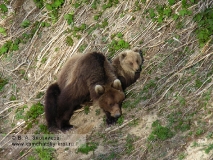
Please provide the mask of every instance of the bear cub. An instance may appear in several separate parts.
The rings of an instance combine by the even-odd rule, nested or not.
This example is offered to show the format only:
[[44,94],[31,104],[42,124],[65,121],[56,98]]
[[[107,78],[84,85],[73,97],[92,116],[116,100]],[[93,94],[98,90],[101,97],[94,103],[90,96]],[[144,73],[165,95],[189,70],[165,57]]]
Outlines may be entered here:
[[115,123],[122,113],[121,109],[121,105],[125,97],[122,88],[120,80],[116,76],[114,72],[114,68],[102,53],[94,52],[88,54],[72,56],[62,68],[59,74],[57,82],[49,86],[46,93],[45,100],[45,115],[48,127],[51,130],[55,128],[58,128],[62,130],[66,130],[74,127],[68,123],[75,110],[80,108],[82,103],[91,99],[93,100],[93,105],[97,105],[102,108],[105,113],[107,118],[106,120],[108,124]]
[[122,89],[124,90],[129,86],[135,82],[140,77],[140,73],[142,69],[143,68],[141,68],[144,61],[142,53],[142,51],[136,48],[132,50],[126,50],[117,55],[112,61],[112,64],[115,70],[116,74],[122,85]]

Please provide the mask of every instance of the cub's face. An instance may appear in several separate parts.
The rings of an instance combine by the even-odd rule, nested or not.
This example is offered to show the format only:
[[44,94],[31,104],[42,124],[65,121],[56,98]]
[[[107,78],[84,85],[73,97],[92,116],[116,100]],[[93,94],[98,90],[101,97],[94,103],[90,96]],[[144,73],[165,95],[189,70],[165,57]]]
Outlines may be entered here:
[[95,88],[95,92],[101,96],[96,100],[96,102],[95,103],[106,112],[110,113],[111,116],[116,118],[120,117],[122,113],[121,110],[121,105],[125,97],[124,93],[123,93],[120,80],[116,79],[111,85],[106,86],[96,85]]
[[141,71],[142,59],[141,55],[137,52],[135,52],[131,50],[127,50],[127,51],[122,52],[119,56],[120,63],[123,69],[128,72],[139,72]]
[[121,106],[123,101],[125,97],[124,93],[118,90],[114,89],[110,89],[106,92],[99,98],[98,103],[101,108],[106,112],[109,112],[112,117],[117,118],[121,116],[122,115]]

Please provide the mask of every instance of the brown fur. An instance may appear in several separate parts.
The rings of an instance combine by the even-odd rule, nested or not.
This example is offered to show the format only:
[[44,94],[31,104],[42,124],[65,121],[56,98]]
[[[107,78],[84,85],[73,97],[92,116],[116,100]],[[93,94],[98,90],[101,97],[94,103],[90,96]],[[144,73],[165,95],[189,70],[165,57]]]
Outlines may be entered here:
[[125,89],[137,80],[140,76],[141,67],[143,63],[143,58],[142,54],[140,50],[127,50],[120,53],[120,54],[113,59],[112,63],[118,78],[119,78],[120,82],[121,80],[123,90]]
[[[117,78],[115,74],[112,66],[103,54],[95,52],[83,55],[79,55],[71,57],[64,66],[59,74],[58,80],[57,84],[60,89],[60,93],[56,99],[56,97],[52,95],[52,90],[57,90],[57,86],[55,84],[55,88],[51,89],[48,88],[45,101],[46,120],[50,129],[54,125],[53,121],[59,129],[64,130],[68,129],[73,126],[68,123],[74,111],[79,108],[81,103],[91,98],[95,104],[99,105],[106,113],[108,122],[113,123],[121,114],[121,104],[124,99],[124,94],[122,90],[121,83]],[[57,104],[56,102],[54,108],[50,102],[55,102],[57,98]],[[51,116],[52,113],[55,113],[55,115]],[[51,111],[55,109],[56,108],[56,111]],[[111,103],[106,103],[106,101],[109,102]]]

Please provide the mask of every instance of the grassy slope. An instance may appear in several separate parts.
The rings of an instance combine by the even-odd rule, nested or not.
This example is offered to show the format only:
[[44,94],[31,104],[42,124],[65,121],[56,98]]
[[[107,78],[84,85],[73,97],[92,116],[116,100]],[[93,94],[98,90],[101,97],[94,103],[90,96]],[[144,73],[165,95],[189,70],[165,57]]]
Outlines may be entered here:
[[[213,93],[212,89],[213,79],[213,52],[211,40],[204,42],[201,47],[195,33],[197,25],[193,20],[194,15],[208,6],[208,1],[187,5],[182,1],[159,1],[151,0],[146,2],[138,1],[123,1],[118,3],[114,2],[112,6],[108,3],[85,3],[72,5],[67,0],[58,11],[58,19],[51,19],[54,15],[49,14],[46,9],[34,9],[34,4],[29,1],[27,5],[11,3],[16,12],[14,16],[6,12],[6,18],[1,20],[2,26],[7,29],[7,36],[1,35],[0,47],[9,40],[21,39],[18,43],[19,49],[10,48],[9,52],[0,55],[2,79],[7,79],[8,83],[0,93],[2,97],[1,108],[1,133],[8,133],[16,132],[23,133],[46,133],[44,116],[40,114],[39,119],[26,121],[25,114],[33,104],[43,103],[43,95],[47,87],[56,79],[56,75],[67,58],[74,54],[86,53],[92,50],[98,50],[111,57],[125,48],[141,47],[144,52],[145,62],[140,80],[126,90],[127,97],[123,105],[123,119],[121,118],[118,125],[108,127],[102,122],[103,114],[96,116],[94,109],[87,115],[81,113],[74,117],[72,122],[87,120],[94,116],[94,125],[84,131],[89,135],[88,142],[94,142],[98,148],[87,155],[80,153],[75,153],[58,149],[53,152],[49,150],[29,149],[23,150],[13,150],[11,155],[7,149],[0,153],[8,158],[19,158],[22,154],[24,159],[33,159],[33,155],[42,159],[42,153],[57,153],[48,155],[46,159],[52,157],[70,159],[70,155],[84,159],[92,158],[97,159],[205,159],[212,157],[213,140],[212,121]],[[25,18],[31,21],[30,25],[21,23]],[[45,22],[36,24],[36,21]],[[14,41],[12,46],[16,45]]]

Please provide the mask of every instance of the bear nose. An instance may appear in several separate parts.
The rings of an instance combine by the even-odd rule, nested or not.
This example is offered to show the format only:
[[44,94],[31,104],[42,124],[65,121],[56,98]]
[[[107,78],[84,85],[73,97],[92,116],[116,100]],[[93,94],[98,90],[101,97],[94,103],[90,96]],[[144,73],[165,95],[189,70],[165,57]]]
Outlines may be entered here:
[[136,72],[140,72],[141,70],[141,68],[140,68],[136,70]]
[[116,118],[118,118],[122,115],[120,113],[116,113],[114,116]]

